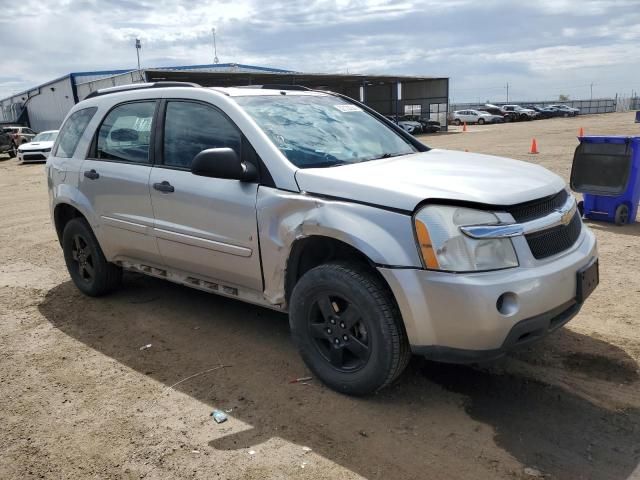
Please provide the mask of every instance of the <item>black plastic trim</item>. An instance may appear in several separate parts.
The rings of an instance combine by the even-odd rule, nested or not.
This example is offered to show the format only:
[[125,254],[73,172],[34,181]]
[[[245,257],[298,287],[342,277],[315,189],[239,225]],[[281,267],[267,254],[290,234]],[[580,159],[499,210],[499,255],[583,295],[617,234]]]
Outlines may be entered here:
[[431,204],[457,206],[496,212],[507,212],[511,209],[527,205],[549,199],[560,193],[560,190],[554,194],[520,203],[509,205],[502,205],[490,204],[479,202],[453,199],[439,198],[429,198],[424,200],[417,204],[413,211],[417,212],[425,206]]
[[[104,89],[100,89],[93,92],[86,96],[84,100],[106,95],[129,91],[151,89],[159,88],[180,87],[198,88],[202,86],[191,82],[165,81],[158,81],[150,85],[146,84],[132,84],[127,88],[111,87]],[[118,88],[113,90],[113,88]]]
[[520,321],[512,327],[500,348],[488,350],[471,350],[432,345],[428,346],[421,346],[411,345],[412,354],[423,356],[431,360],[447,363],[467,364],[489,362],[500,358],[510,352],[521,348],[539,340],[558,329],[570,321],[580,310],[583,304],[573,299],[545,313]]

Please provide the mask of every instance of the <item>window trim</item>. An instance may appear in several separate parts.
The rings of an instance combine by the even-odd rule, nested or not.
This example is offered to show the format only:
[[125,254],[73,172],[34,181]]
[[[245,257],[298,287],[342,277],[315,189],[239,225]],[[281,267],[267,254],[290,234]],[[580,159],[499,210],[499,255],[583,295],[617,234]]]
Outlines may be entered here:
[[[161,105],[159,109],[158,122],[156,131],[155,156],[156,161],[154,166],[159,168],[190,172],[191,168],[168,165],[164,164],[164,136],[166,120],[167,107],[168,103],[173,102],[188,103],[199,104],[214,109],[229,121],[233,128],[238,132],[240,141],[240,151],[237,152],[242,161],[246,161],[244,149],[245,137],[242,131],[234,121],[220,108],[208,102],[195,99],[179,98],[166,98],[161,100]],[[257,169],[259,165],[255,165]]]
[[80,134],[80,136],[73,151],[69,157],[58,157],[58,151],[60,140],[62,137],[60,134],[66,123],[66,121],[62,124],[60,128],[57,136],[51,151],[51,156],[53,157],[69,159],[73,159],[76,152],[79,144],[89,125],[94,118],[98,110],[98,106],[91,106],[82,108],[75,111],[65,120],[69,120],[72,116],[80,112],[88,110],[93,110],[93,112],[84,128]]
[[[129,100],[112,105],[106,113],[102,117],[99,124],[95,130],[89,149],[86,156],[87,160],[125,164],[132,165],[153,166],[155,161],[154,149],[156,129],[155,127],[158,117],[159,105],[162,99],[156,98],[143,99]],[[150,132],[148,162],[135,162],[124,160],[109,159],[103,158],[98,158],[97,153],[98,138],[102,125],[110,113],[118,107],[129,104],[142,103],[150,103],[154,102],[154,112],[152,116]]]

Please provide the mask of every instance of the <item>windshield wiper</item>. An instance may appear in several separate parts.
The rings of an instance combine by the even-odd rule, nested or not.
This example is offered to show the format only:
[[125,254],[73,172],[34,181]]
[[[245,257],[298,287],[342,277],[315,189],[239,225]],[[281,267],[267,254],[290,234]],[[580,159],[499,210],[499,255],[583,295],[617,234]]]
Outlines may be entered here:
[[399,156],[408,155],[408,153],[390,153],[386,152],[380,156],[369,159],[367,160],[374,160],[390,158]]
[[323,168],[328,167],[339,166],[344,165],[350,163],[350,162],[335,160],[329,160],[327,161],[320,162],[314,163],[310,163],[302,165],[301,168]]

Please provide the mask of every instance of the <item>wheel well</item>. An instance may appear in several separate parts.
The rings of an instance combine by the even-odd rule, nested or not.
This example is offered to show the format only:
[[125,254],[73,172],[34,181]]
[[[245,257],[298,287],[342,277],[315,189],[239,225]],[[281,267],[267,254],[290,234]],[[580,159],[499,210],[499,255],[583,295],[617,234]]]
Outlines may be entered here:
[[342,260],[358,263],[367,266],[386,283],[375,267],[374,263],[365,255],[357,249],[346,243],[329,237],[317,236],[311,236],[296,241],[293,245],[287,264],[285,284],[285,295],[288,303],[292,291],[298,281],[306,272],[319,265],[333,261]]
[[55,227],[59,241],[62,242],[62,237],[65,227],[68,222],[74,218],[84,218],[81,212],[74,207],[68,204],[60,204],[55,207],[54,214],[54,219]]

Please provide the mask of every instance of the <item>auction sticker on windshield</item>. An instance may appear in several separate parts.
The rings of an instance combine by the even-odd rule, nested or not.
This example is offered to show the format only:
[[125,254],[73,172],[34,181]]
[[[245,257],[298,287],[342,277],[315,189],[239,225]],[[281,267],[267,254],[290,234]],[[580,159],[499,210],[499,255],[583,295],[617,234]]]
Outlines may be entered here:
[[336,108],[342,112],[354,112],[361,111],[363,110],[359,107],[355,105],[349,104],[337,104],[339,105],[334,105],[335,107]]

